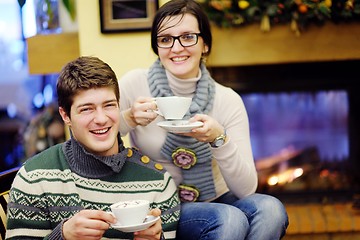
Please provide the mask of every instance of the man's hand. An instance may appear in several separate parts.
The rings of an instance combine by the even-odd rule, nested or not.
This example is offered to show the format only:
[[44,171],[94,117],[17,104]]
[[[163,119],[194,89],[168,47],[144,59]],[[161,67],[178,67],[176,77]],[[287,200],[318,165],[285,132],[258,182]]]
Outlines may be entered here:
[[[134,240],[159,240],[161,236],[162,232],[161,218],[159,220],[147,229],[141,231],[135,232],[134,233]],[[152,209],[149,214],[155,216],[160,216],[161,214],[161,213],[160,209],[155,208],[157,209]]]
[[110,223],[116,223],[116,218],[111,214],[103,211],[97,210],[82,210],[64,223],[63,226],[63,235],[66,240],[74,240],[78,239],[85,240],[96,240],[101,239],[105,231],[109,229]]

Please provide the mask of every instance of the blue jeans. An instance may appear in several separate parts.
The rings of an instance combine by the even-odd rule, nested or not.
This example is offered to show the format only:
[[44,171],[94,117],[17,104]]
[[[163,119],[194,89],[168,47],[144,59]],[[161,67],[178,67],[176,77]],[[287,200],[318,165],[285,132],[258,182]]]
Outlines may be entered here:
[[287,214],[284,206],[278,199],[269,195],[260,194],[256,193],[241,199],[240,200],[229,192],[211,202],[182,203],[181,208],[181,215],[177,231],[177,239],[190,240],[197,240],[201,239],[212,240],[276,240],[280,239],[284,236],[289,223]]

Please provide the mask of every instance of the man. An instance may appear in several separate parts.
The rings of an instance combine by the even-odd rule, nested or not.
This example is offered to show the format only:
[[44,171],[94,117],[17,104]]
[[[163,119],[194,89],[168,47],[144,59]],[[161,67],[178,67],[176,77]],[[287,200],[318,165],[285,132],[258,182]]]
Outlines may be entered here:
[[[65,65],[60,74],[57,85],[59,112],[65,124],[70,128],[71,138],[64,143],[56,145],[38,154],[25,162],[14,181],[10,194],[10,201],[8,205],[7,239],[83,239],[119,238],[124,239],[159,239],[164,236],[168,239],[175,239],[176,228],[180,213],[179,200],[175,184],[170,176],[160,164],[156,164],[136,149],[124,147],[119,134],[119,91],[118,82],[115,74],[108,64],[95,57],[81,57]],[[147,229],[133,233],[125,233],[111,228],[111,224],[116,223],[116,219],[109,213],[111,204],[120,200],[132,200],[135,199],[146,199],[150,201],[152,209],[149,214],[156,216],[161,215],[161,219]]]

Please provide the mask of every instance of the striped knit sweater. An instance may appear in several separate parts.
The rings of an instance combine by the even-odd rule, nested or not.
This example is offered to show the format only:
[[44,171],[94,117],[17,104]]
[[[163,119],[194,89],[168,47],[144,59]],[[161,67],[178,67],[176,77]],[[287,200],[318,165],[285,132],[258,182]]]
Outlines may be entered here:
[[[122,148],[121,152],[126,151],[124,155],[126,159],[119,173],[113,172],[109,175],[98,178],[92,178],[84,177],[72,171],[64,152],[64,144],[58,144],[44,151],[25,162],[14,181],[10,193],[10,201],[8,205],[8,213],[6,239],[62,239],[61,229],[64,221],[83,209],[96,209],[106,211],[110,211],[109,205],[120,200],[141,199],[148,199],[151,203],[151,208],[159,208],[162,212],[161,218],[165,239],[175,239],[177,223],[180,215],[180,206],[176,186],[168,172],[163,169],[161,165],[155,164],[149,158],[133,148]],[[133,239],[133,233],[126,233],[113,229],[108,229],[104,235],[104,239]]]

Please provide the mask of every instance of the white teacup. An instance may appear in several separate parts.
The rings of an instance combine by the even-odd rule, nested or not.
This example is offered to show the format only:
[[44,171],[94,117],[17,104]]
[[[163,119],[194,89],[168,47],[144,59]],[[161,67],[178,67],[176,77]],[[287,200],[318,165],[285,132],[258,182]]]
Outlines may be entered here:
[[133,225],[137,225],[143,223],[149,211],[150,204],[148,200],[133,200],[131,201],[120,201],[111,205],[110,207],[113,214],[116,217],[117,221],[116,225],[128,226]]
[[188,110],[191,104],[192,100],[192,99],[188,97],[170,96],[168,97],[159,97],[155,98],[156,103],[159,111],[155,111],[159,114],[162,115],[165,119],[169,120],[182,119]]

